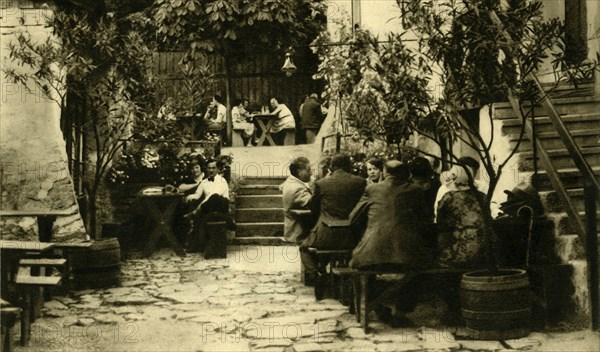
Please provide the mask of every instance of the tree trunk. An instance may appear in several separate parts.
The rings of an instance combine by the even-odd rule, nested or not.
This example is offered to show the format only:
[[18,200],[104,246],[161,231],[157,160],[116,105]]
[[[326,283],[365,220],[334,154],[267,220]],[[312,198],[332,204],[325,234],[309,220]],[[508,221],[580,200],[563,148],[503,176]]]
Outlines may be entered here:
[[88,186],[90,185],[86,185],[88,196],[88,201],[87,208],[88,212],[87,216],[89,221],[88,222],[88,228],[89,234],[91,239],[97,239],[96,234],[97,236],[97,193]]
[[227,141],[231,141],[232,132],[232,128],[231,103],[231,94],[232,96],[230,80],[231,80],[230,74],[231,75],[230,63],[228,59],[224,55],[224,63],[226,79],[225,81],[226,85],[226,106],[227,110],[226,117],[226,137]]

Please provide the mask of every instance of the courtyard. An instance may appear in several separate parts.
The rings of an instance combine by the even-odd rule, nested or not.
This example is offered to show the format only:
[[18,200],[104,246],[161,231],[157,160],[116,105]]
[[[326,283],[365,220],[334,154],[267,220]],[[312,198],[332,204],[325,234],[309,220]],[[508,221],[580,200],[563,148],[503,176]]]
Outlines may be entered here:
[[33,324],[30,345],[26,347],[16,346],[15,351],[293,351],[577,351],[596,351],[599,343],[599,334],[587,330],[534,332],[522,339],[502,341],[476,341],[467,339],[458,327],[442,327],[437,324],[439,302],[420,304],[411,315],[415,321],[424,324],[397,329],[373,320],[370,333],[365,334],[347,308],[336,300],[315,301],[313,287],[304,286],[300,280],[300,262],[296,247],[245,246],[239,247],[231,246],[226,259],[205,260],[199,254],[190,254],[183,258],[174,256],[170,250],[162,249],[149,258],[124,260],[122,264],[122,287],[93,290],[75,291],[67,296],[56,296],[45,304],[43,316]]

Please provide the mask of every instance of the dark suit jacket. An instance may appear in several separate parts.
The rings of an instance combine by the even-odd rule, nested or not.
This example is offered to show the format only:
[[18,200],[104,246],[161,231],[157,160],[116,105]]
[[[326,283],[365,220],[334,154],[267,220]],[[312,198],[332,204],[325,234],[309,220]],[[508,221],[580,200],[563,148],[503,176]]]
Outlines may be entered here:
[[353,175],[342,170],[336,170],[332,175],[324,178],[316,182],[312,203],[312,210],[313,214],[319,214],[319,219],[315,227],[309,236],[304,242],[304,245],[324,249],[328,248],[332,249],[339,248],[353,248],[358,241],[359,236],[349,229],[349,227],[337,227],[336,225],[344,224],[349,225],[348,220],[350,213],[359,200],[363,193],[366,185],[366,180],[361,177]]
[[413,184],[401,182],[392,177],[388,176],[383,182],[372,184],[367,187],[363,196],[350,217],[352,221],[359,211],[364,211],[365,203],[368,208],[368,216],[367,227],[363,236],[353,252],[351,264],[354,267],[360,267],[385,264],[402,265],[409,267],[426,267],[432,265],[433,255],[433,242],[435,238],[430,216],[424,211],[427,200],[425,190]]
[[325,118],[321,110],[321,106],[313,97],[303,104],[301,112],[301,118],[302,128],[307,129],[319,129]]

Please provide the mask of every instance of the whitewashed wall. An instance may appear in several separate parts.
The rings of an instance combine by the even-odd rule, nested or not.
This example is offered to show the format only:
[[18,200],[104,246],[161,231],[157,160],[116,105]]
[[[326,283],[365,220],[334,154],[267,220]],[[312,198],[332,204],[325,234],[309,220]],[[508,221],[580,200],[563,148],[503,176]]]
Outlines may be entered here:
[[[59,217],[55,223],[53,238],[57,242],[85,239],[87,235],[79,211],[68,166],[65,144],[60,127],[60,110],[56,103],[45,99],[40,91],[28,92],[23,86],[6,81],[3,72],[0,76],[1,97],[0,122],[0,166],[2,201],[0,205],[3,210],[68,210],[73,215]],[[51,33],[51,29],[46,24],[46,18],[52,14],[51,9],[42,3],[23,0],[0,1],[1,69],[13,64],[8,59],[7,44],[15,38],[14,34],[20,31],[28,31],[35,40],[44,41]],[[37,240],[38,236],[35,218],[3,217],[0,223],[0,233],[3,239]]]

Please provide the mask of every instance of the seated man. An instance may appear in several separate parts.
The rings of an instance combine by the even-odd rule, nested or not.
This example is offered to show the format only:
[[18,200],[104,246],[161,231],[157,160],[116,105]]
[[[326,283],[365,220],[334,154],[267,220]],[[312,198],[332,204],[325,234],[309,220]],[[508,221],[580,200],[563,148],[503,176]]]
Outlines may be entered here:
[[226,120],[227,108],[223,104],[221,96],[217,95],[214,95],[210,104],[205,114],[204,119],[207,126],[208,130],[223,130]]
[[252,146],[255,138],[255,125],[251,122],[252,118],[250,114],[247,110],[249,104],[248,100],[244,99],[240,99],[232,109],[232,115],[233,129],[242,129],[241,136],[245,146]]
[[317,268],[316,257],[305,249],[311,247],[322,249],[353,249],[360,238],[352,230],[349,225],[349,215],[363,193],[366,185],[366,179],[350,174],[352,165],[349,155],[339,154],[333,157],[331,161],[331,175],[318,180],[315,185],[315,191],[311,206],[313,214],[319,214],[317,224],[310,234],[303,242],[300,248],[302,261],[308,274],[316,274]]
[[[384,181],[367,186],[363,197],[350,215],[351,221],[366,209],[367,221],[365,233],[353,252],[350,267],[366,270],[385,270],[406,271],[433,266],[434,258],[433,254],[435,234],[431,229],[432,220],[430,212],[426,210],[427,202],[426,192],[418,185],[409,182],[409,167],[397,160],[390,160],[384,164]],[[417,295],[423,292],[418,281],[413,280],[406,283],[403,290],[392,286],[380,292],[374,307],[381,320],[389,322],[393,325],[406,323],[406,318],[398,312],[414,310]],[[410,280],[409,275],[402,279]],[[405,286],[411,284],[410,289]]]
[[284,145],[284,142],[286,133],[285,129],[295,129],[295,120],[293,115],[289,108],[285,104],[281,103],[275,98],[271,98],[270,103],[273,110],[271,114],[276,115],[277,117],[274,122],[270,132],[274,142],[278,145]]
[[384,181],[367,186],[364,195],[350,216],[351,220],[355,220],[356,215],[367,207],[367,225],[363,237],[354,250],[350,264],[353,267],[367,269],[390,268],[407,268],[425,266],[431,266],[433,259],[432,252],[433,240],[436,236],[431,233],[431,218],[426,210],[427,198],[424,190],[419,186],[409,182],[409,168],[398,160],[390,160],[384,164]]
[[230,225],[232,222],[228,215],[229,209],[229,189],[227,181],[218,173],[220,165],[213,159],[207,160],[207,178],[202,180],[193,194],[186,196],[185,201],[190,202],[202,199],[202,200],[195,210],[185,215],[185,217],[192,220],[193,226],[191,242],[190,246],[194,249],[200,249],[204,245],[205,237],[204,229],[206,224],[208,213],[219,213]]
[[301,215],[293,213],[293,210],[310,210],[310,203],[312,198],[313,192],[308,183],[311,178],[312,172],[309,160],[304,157],[298,157],[292,161],[289,168],[291,174],[280,187],[283,195],[284,225],[284,239],[289,242],[299,243],[307,237],[313,223],[311,214]]

